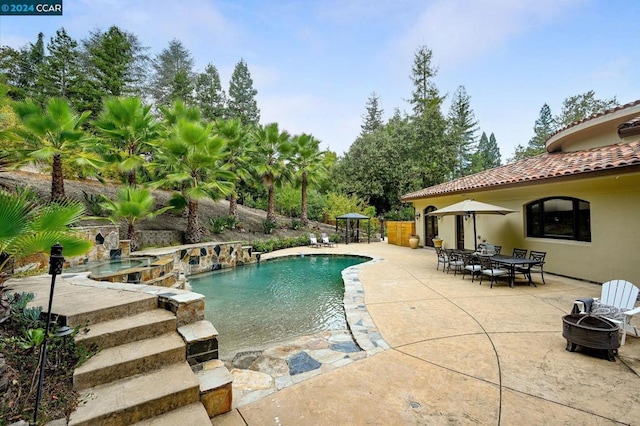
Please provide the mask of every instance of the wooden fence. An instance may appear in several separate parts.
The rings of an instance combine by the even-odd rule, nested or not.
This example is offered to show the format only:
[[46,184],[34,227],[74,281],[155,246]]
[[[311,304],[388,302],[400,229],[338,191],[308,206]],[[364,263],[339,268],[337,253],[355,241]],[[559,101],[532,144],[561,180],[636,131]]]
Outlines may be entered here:
[[409,247],[409,240],[410,236],[416,234],[415,221],[389,221],[385,223],[387,228],[388,243],[397,245]]

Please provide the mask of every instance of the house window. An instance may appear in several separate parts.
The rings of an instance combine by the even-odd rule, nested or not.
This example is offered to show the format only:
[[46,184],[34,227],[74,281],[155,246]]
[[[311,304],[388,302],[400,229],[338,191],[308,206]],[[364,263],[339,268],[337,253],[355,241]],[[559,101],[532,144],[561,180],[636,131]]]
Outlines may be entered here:
[[537,200],[530,203],[526,207],[527,237],[536,237],[562,239],[582,241],[591,241],[590,220],[590,202],[568,197],[555,197]]

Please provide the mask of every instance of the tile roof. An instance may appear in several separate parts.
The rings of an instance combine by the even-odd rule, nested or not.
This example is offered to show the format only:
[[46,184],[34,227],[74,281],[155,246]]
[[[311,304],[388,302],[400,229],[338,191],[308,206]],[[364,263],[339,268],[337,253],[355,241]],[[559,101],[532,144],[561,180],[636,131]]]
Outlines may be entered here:
[[639,116],[620,124],[617,128],[619,137],[623,137],[627,134],[632,135],[636,134],[640,132],[640,116]]
[[488,188],[494,188],[521,183],[534,182],[563,177],[577,177],[584,174],[612,170],[617,170],[632,166],[640,166],[640,140],[632,142],[620,143],[581,151],[545,153],[454,180],[419,190],[402,196],[401,201],[408,201],[440,195],[457,193]]
[[596,118],[602,116],[621,110],[640,105],[640,99],[632,102],[614,107],[589,116],[583,119],[569,124],[557,130],[548,137],[547,140],[556,135],[570,128],[578,125],[585,122]]

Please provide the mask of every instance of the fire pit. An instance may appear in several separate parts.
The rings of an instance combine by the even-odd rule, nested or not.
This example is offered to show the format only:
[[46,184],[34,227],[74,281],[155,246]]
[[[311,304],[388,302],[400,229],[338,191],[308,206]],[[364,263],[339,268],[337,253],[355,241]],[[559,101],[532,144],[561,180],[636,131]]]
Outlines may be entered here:
[[578,345],[588,348],[606,350],[609,361],[615,361],[615,356],[620,345],[619,340],[619,327],[614,323],[608,319],[600,316],[580,314],[571,314],[563,317],[563,336],[567,341],[566,350],[573,352]]

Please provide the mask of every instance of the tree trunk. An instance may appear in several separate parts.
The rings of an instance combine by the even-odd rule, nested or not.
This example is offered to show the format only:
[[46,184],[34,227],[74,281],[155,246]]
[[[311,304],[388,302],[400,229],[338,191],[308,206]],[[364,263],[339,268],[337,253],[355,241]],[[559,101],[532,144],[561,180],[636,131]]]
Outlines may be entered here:
[[309,221],[307,215],[307,187],[306,172],[302,175],[301,190],[301,218],[302,226],[308,227]]
[[132,223],[128,223],[127,234],[127,239],[131,241],[130,242],[131,251],[135,251],[137,249],[136,232],[135,225]]
[[133,170],[128,172],[127,180],[129,185],[132,186],[136,186],[137,181],[136,176],[136,171],[135,169]]
[[268,188],[268,199],[267,220],[270,221],[274,223],[276,222],[275,209],[275,193],[273,184],[271,184]]
[[187,227],[185,235],[185,241],[187,244],[200,243],[200,234],[198,220],[198,201],[189,199],[188,204],[188,220]]
[[52,169],[51,196],[51,201],[57,202],[58,201],[62,201],[65,197],[64,182],[62,166],[61,154],[54,154],[53,159]]
[[231,194],[229,201],[229,215],[234,217],[238,220],[238,216],[237,197],[235,193],[235,192]]

